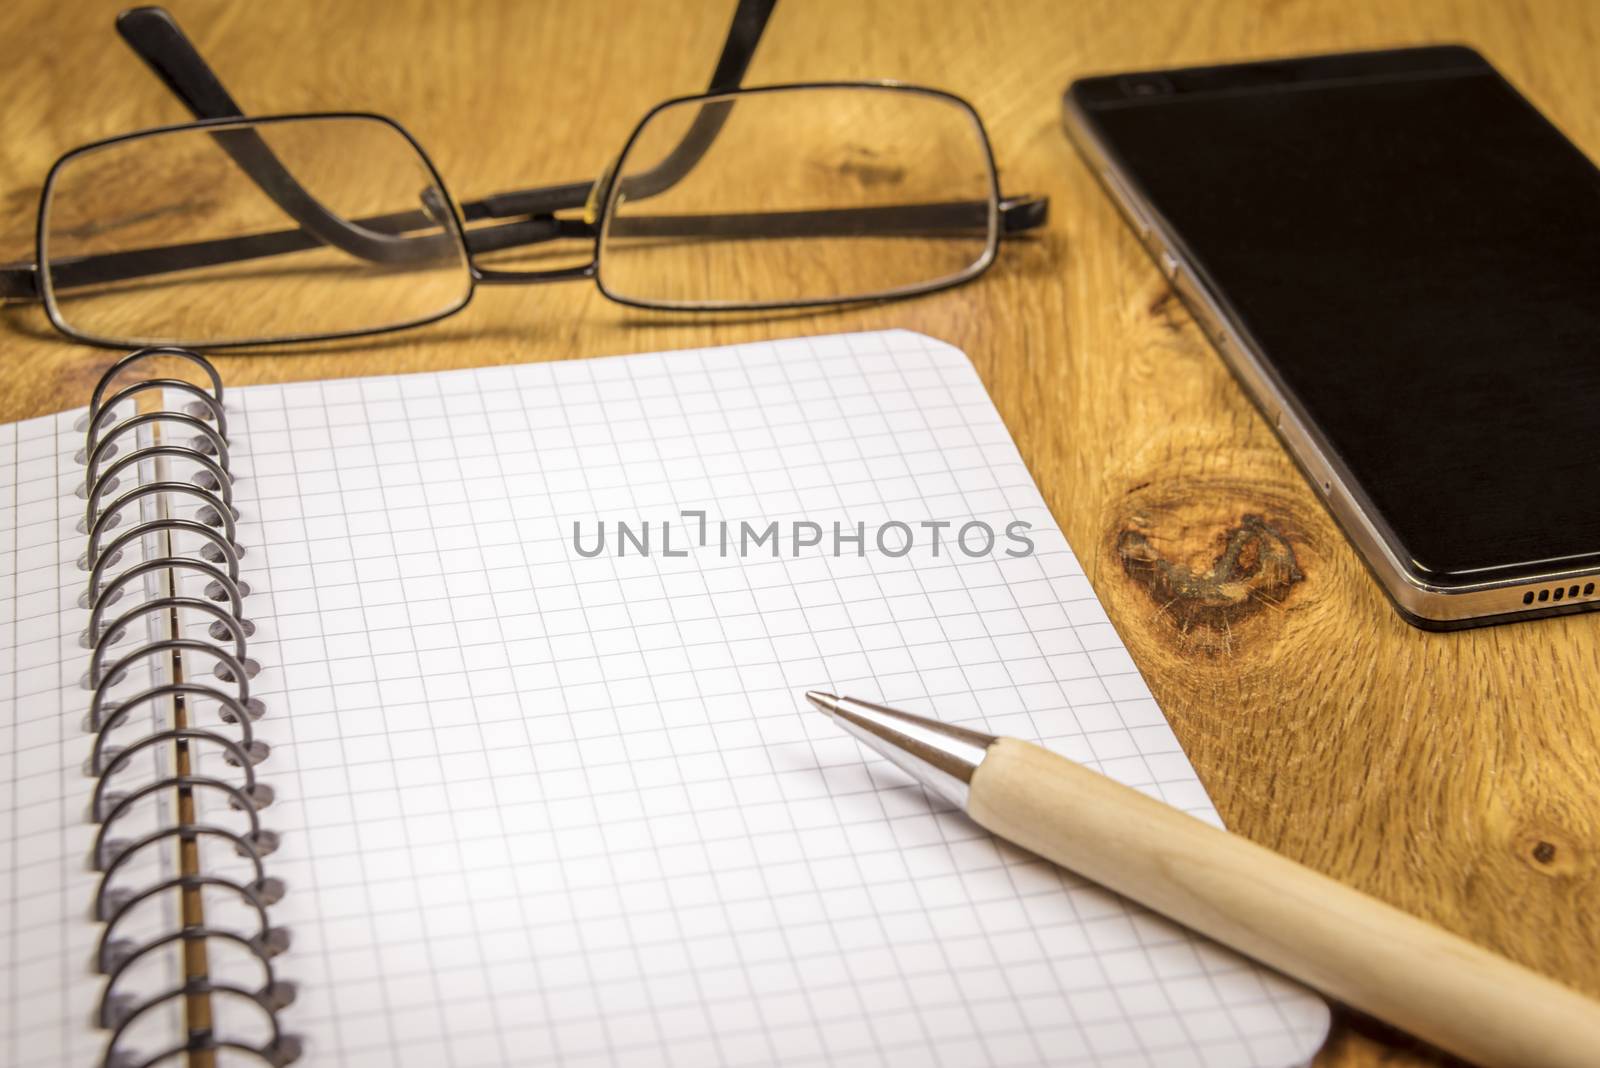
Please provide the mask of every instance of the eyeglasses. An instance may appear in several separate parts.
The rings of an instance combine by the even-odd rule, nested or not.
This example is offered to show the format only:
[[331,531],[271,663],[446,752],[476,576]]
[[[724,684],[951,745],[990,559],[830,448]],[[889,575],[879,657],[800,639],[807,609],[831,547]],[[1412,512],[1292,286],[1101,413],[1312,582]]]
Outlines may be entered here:
[[[0,297],[42,301],[52,324],[69,338],[114,347],[172,344],[218,348],[364,336],[431,323],[465,308],[479,284],[527,284],[594,278],[605,297],[634,307],[699,312],[791,308],[906,297],[961,284],[986,270],[1003,236],[1038,227],[1048,212],[1043,198],[1003,198],[983,123],[967,102],[946,92],[888,82],[828,82],[738,88],[775,0],[740,0],[709,92],[665,101],[648,111],[598,180],[508,192],[458,204],[421,147],[398,123],[381,115],[347,112],[245,117],[172,17],[152,7],[120,15],[117,29],[200,120],[111,138],[67,152],[49,171],[40,200],[35,263],[0,268]],[[494,254],[566,240],[591,242],[589,263],[556,269],[510,270],[488,266]]]

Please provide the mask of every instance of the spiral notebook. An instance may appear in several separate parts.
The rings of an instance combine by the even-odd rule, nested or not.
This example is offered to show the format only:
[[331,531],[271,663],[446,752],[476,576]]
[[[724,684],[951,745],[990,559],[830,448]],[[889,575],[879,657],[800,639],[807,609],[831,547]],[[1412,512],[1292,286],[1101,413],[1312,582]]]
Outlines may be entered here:
[[1327,1007],[1305,990],[985,833],[804,707],[805,688],[834,690],[1041,742],[1211,822],[1217,816],[1048,511],[968,360],[950,345],[902,331],[454,372],[229,389],[197,358],[191,382],[140,383],[141,358],[126,360],[85,409],[0,429],[5,721],[1,1061],[10,1065],[190,1063],[357,1065],[753,1065],[984,1064],[1285,1066],[1307,1062],[1327,1031]]

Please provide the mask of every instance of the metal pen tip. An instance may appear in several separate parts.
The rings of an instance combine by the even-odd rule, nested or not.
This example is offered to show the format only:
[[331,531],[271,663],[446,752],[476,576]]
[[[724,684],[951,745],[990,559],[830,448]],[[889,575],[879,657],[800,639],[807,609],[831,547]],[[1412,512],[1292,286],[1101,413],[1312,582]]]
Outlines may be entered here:
[[990,735],[856,699],[813,690],[804,693],[807,700],[860,742],[902,768],[928,788],[958,806],[965,809],[971,775],[995,738]]
[[839,709],[839,701],[838,696],[820,691],[813,690],[806,692],[805,697],[820,710],[829,713],[837,713]]

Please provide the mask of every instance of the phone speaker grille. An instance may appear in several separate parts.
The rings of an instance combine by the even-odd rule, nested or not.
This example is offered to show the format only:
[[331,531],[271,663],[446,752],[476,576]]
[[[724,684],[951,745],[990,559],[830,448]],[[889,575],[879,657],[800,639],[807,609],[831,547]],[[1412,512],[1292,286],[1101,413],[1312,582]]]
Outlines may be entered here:
[[1595,583],[1591,581],[1583,584],[1572,584],[1568,586],[1549,587],[1535,591],[1531,590],[1525,592],[1522,599],[1523,605],[1532,605],[1536,603],[1553,603],[1592,597],[1595,593]]

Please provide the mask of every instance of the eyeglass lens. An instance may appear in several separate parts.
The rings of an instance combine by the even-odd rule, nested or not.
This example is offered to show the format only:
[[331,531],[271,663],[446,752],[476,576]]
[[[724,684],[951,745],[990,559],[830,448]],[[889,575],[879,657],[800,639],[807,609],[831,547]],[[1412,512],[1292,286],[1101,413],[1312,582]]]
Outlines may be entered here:
[[848,300],[885,296],[960,279],[978,270],[992,257],[997,237],[997,197],[988,148],[975,115],[961,103],[941,95],[898,87],[789,87],[669,104],[648,118],[619,163],[599,252],[599,280],[608,294],[628,301],[664,307],[725,307]]
[[466,253],[446,199],[422,156],[398,129],[381,120],[358,117],[314,117],[151,132],[66,157],[50,182],[41,228],[41,275],[58,319],[76,334],[119,343],[219,343],[344,334],[424,322],[462,306],[472,290]]

